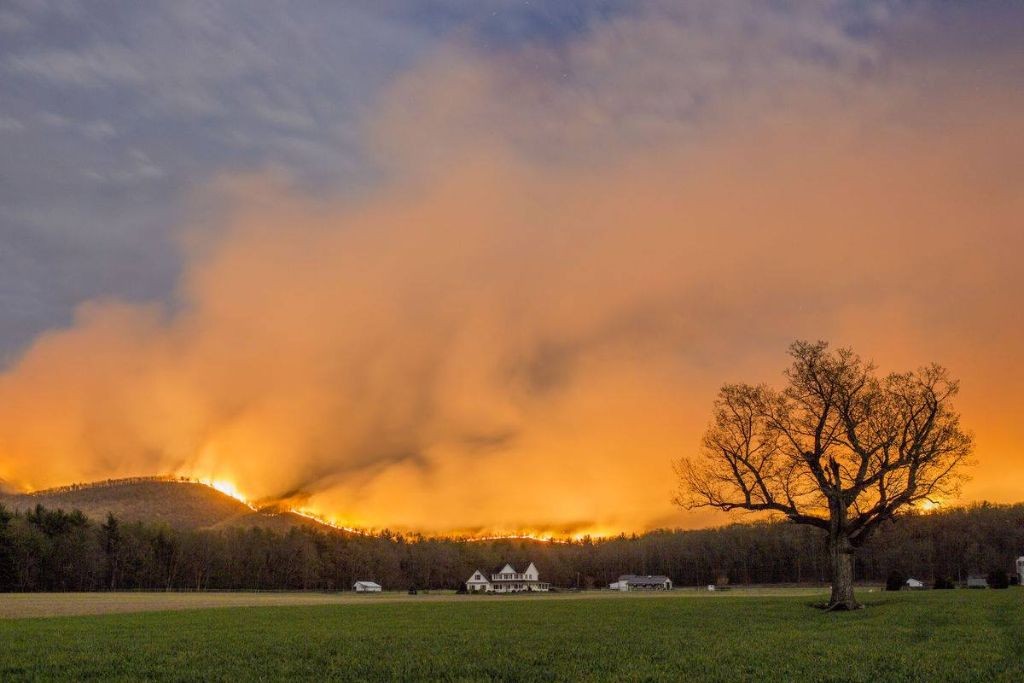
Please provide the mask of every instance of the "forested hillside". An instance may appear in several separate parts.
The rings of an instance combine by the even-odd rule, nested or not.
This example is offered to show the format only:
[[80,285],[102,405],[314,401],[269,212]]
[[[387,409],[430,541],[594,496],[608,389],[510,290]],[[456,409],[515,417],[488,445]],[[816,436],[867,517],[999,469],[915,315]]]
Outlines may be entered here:
[[[817,530],[781,522],[738,524],[710,530],[656,531],[640,535],[565,543],[518,540],[477,541],[396,535],[359,536],[322,528],[296,526],[283,531],[258,527],[206,529],[175,528],[165,523],[122,522],[112,515],[101,524],[78,512],[53,511],[41,507],[25,512],[0,511],[0,591],[128,589],[348,589],[356,579],[373,579],[390,589],[423,588],[458,588],[475,568],[488,569],[507,560],[514,563],[536,562],[543,578],[557,586],[604,586],[622,573],[666,574],[680,587],[727,581],[734,584],[824,582],[829,580],[824,538]],[[962,579],[969,573],[1012,569],[1014,559],[1024,553],[1024,504],[1009,506],[984,505],[905,517],[884,527],[861,552],[856,578],[881,582],[893,570],[931,581],[937,578]]]
[[315,521],[291,513],[270,508],[259,510],[208,485],[191,480],[172,477],[140,477],[66,486],[28,494],[0,493],[0,504],[11,510],[32,510],[38,505],[51,509],[77,510],[96,521],[103,521],[110,512],[122,522],[140,521],[152,524],[164,524],[177,529],[217,529],[258,526],[284,532],[293,526],[321,526]]

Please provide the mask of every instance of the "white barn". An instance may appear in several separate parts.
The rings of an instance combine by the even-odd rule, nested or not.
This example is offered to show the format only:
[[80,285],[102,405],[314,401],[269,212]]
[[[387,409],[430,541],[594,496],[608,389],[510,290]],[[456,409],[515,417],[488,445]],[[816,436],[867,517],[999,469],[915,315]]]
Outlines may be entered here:
[[356,592],[382,592],[382,586],[372,581],[356,581],[353,586],[353,590]]
[[609,585],[610,589],[624,592],[642,590],[672,590],[672,582],[668,577],[659,575],[649,575],[645,576],[631,575],[621,575],[617,581]]
[[550,590],[550,584],[539,581],[539,573],[535,565],[531,562],[522,572],[517,571],[510,563],[492,571],[489,575],[477,569],[466,582],[467,592],[509,593],[526,592],[546,592]]

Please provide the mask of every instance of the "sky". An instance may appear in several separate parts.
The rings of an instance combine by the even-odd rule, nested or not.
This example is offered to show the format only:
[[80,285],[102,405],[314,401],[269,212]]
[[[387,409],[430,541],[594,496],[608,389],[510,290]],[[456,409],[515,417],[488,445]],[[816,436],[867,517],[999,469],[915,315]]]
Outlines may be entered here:
[[959,408],[977,440],[976,461],[960,501],[1019,501],[1024,480],[1022,371],[1024,206],[1024,5],[1008,2],[530,2],[449,0],[390,2],[101,2],[3,0],[0,17],[0,482],[22,490],[115,477],[170,473],[230,483],[250,499],[306,508],[348,526],[443,532],[617,533],[666,526],[701,526],[736,518],[673,508],[673,461],[696,451],[718,386],[728,381],[779,382],[794,338],[852,346],[887,372],[940,361],[962,380]]

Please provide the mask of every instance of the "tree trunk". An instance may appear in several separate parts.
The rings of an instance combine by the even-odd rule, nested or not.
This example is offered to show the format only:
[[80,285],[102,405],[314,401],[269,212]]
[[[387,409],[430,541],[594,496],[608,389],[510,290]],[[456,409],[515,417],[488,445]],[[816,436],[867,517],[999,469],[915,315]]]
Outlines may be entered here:
[[832,569],[832,582],[831,595],[828,606],[828,610],[851,610],[860,608],[854,597],[853,581],[854,577],[854,557],[855,549],[846,536],[839,536],[830,539],[830,550]]

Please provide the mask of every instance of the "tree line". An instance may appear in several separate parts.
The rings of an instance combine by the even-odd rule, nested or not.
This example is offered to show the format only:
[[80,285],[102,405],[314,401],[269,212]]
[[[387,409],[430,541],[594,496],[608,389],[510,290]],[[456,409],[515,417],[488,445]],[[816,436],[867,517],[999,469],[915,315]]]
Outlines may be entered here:
[[[94,521],[79,512],[37,508],[15,513],[0,507],[0,591],[185,590],[348,590],[356,580],[375,580],[388,589],[458,589],[475,568],[487,571],[506,562],[537,565],[543,579],[558,587],[601,588],[625,573],[668,575],[678,587],[717,584],[826,583],[831,573],[827,535],[818,529],[781,520],[752,522],[702,530],[660,530],[641,534],[561,543],[513,539],[478,541],[389,533],[368,536],[297,527],[283,533],[258,527],[215,530],[184,530],[156,524],[123,523],[111,514],[104,522]],[[1012,570],[1015,558],[1024,553],[1024,505],[980,505],[926,514],[909,514],[882,526],[857,557],[855,572],[858,581],[882,582],[894,571],[930,582],[941,580],[964,581],[968,575]]]

